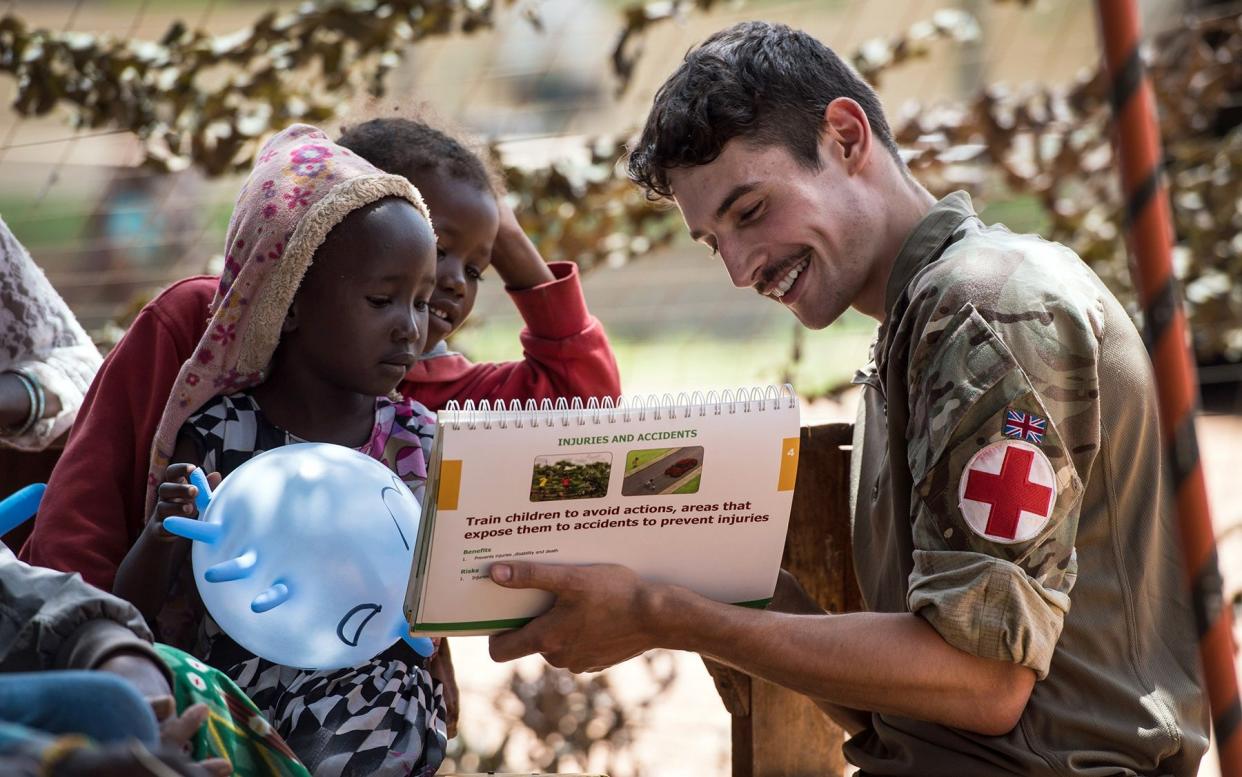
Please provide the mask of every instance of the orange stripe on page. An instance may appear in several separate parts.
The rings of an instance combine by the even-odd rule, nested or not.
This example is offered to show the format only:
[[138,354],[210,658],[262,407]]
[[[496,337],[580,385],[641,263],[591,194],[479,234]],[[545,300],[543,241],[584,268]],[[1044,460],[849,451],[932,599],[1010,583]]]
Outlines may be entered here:
[[458,506],[463,460],[442,460],[440,464],[439,483],[436,505],[438,510],[456,510]]
[[780,473],[778,479],[778,492],[791,491],[795,488],[798,465],[800,442],[800,437],[790,437],[782,440]]

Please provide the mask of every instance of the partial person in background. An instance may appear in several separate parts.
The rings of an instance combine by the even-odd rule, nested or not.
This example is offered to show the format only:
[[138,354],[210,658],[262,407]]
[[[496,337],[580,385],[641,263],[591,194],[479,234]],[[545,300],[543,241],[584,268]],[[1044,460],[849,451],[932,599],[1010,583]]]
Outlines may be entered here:
[[187,704],[178,715],[172,686],[176,679],[151,642],[151,635],[136,608],[84,583],[79,577],[32,567],[17,560],[8,548],[0,544],[0,661],[0,775],[139,775],[143,774],[226,775],[234,772],[229,761],[214,757],[195,764],[180,752],[209,718],[207,705]]
[[66,304],[4,222],[0,219],[0,445],[28,451],[42,450],[70,429],[90,383],[101,363],[101,356]]

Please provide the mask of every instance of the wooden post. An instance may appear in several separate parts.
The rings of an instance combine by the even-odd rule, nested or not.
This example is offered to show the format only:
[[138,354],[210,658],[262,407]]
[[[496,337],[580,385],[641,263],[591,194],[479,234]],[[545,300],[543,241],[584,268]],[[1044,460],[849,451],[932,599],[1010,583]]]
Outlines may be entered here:
[[[838,423],[802,428],[798,478],[794,497],[783,565],[827,611],[844,612],[862,609],[852,565],[848,495],[851,424]],[[841,751],[845,736],[808,698],[762,680],[734,674],[720,691],[727,708],[733,713],[733,777],[837,777],[844,774],[846,765]]]

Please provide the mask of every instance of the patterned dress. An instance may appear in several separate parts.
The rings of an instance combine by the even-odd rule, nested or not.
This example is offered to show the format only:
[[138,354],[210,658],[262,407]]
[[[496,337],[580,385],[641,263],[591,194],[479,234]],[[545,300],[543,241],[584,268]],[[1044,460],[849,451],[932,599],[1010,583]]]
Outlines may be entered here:
[[[441,684],[427,672],[426,662],[401,641],[367,663],[347,670],[313,671],[281,666],[252,655],[224,634],[206,614],[195,653],[207,663],[223,670],[251,699],[315,777],[349,777],[353,775],[433,775],[443,759],[446,745],[445,712]],[[244,392],[215,398],[187,420],[180,433],[199,446],[205,472],[217,471],[225,476],[258,454],[287,444],[307,442],[270,423],[251,394]],[[421,500],[426,476],[426,463],[434,433],[434,419],[428,410],[410,401],[395,403],[381,397],[376,402],[375,422],[370,441],[358,449],[389,466]]]

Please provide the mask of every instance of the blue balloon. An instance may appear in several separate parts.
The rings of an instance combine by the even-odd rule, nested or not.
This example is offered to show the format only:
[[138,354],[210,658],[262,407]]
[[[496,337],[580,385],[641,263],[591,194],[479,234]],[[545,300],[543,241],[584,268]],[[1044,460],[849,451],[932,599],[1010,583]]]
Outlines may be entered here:
[[0,502],[0,535],[5,534],[35,515],[46,488],[46,484],[38,483],[23,487]]
[[197,587],[209,613],[225,633],[249,651],[276,664],[308,669],[334,669],[361,665],[404,637],[423,656],[431,654],[431,640],[410,638],[402,607],[420,522],[420,506],[408,487],[380,462],[352,449],[328,444],[308,443],[285,446],[259,455],[237,468],[212,492],[201,469],[194,470],[190,479],[198,488],[199,520],[171,517],[163,522],[168,531],[194,540],[192,558]]

